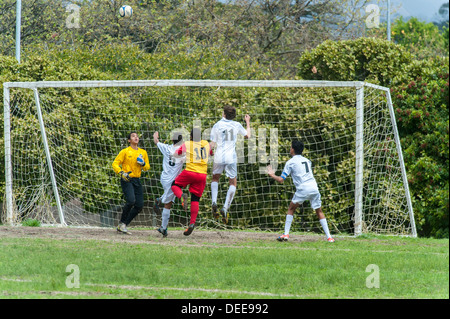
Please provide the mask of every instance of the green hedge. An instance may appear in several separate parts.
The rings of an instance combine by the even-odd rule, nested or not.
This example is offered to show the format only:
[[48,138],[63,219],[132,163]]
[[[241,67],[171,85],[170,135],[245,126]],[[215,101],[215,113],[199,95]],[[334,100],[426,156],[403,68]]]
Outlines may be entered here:
[[[449,113],[448,78],[449,62],[448,58],[435,57],[424,60],[417,59],[405,50],[402,46],[382,40],[369,38],[336,42],[326,41],[315,49],[303,55],[298,66],[300,77],[304,79],[345,80],[356,80],[365,81],[386,86],[390,88],[403,151],[418,231],[421,236],[448,237],[449,231],[449,186],[448,182],[449,172],[448,152],[449,148]],[[317,74],[311,71],[313,67],[317,69]]]
[[[352,232],[354,172],[354,92],[346,96],[342,90],[329,91],[288,89],[284,90],[262,89],[204,89],[174,88],[147,92],[136,90],[110,90],[96,89],[88,90],[50,89],[40,90],[43,110],[46,114],[46,126],[58,128],[47,135],[51,144],[55,167],[73,167],[62,175],[57,172],[63,202],[74,196],[80,196],[86,210],[97,214],[102,208],[97,203],[119,204],[121,197],[118,181],[110,166],[114,157],[120,150],[127,132],[137,130],[143,133],[144,148],[148,149],[154,163],[161,162],[160,154],[151,141],[151,134],[157,129],[164,137],[175,127],[191,125],[192,119],[200,119],[203,128],[211,127],[221,116],[221,110],[225,102],[237,106],[239,115],[249,112],[252,116],[252,126],[255,130],[277,128],[279,132],[279,170],[288,159],[290,141],[294,138],[303,138],[308,146],[306,152],[315,164],[315,174],[320,177],[321,190],[330,223],[343,232]],[[74,51],[42,51],[40,55],[27,53],[22,64],[18,65],[10,57],[0,57],[0,81],[119,79],[206,78],[240,79],[244,78],[265,79],[269,74],[254,61],[234,61],[217,50],[193,50],[176,54],[169,46],[156,54],[147,54],[131,46],[122,45],[97,50],[93,55],[91,51],[80,48]],[[236,198],[235,226],[274,228],[279,229],[284,221],[285,210],[294,190],[293,184],[279,185],[259,173],[260,164],[245,163],[240,170],[239,196],[243,199]],[[22,157],[35,168],[35,180],[37,184],[42,173],[43,150],[39,145],[40,138],[32,96],[27,95],[13,115],[15,141],[23,139],[24,145],[15,145]],[[148,196],[159,193],[159,168],[152,168],[146,176]],[[312,227],[318,222],[312,212],[303,216],[297,227]],[[85,148],[84,141],[87,137],[102,147],[102,152],[92,152]],[[333,131],[337,126],[346,132],[340,140],[335,138]],[[205,195],[202,209],[207,212],[210,199]],[[78,119],[76,114],[91,111],[91,116]],[[17,182],[16,187],[25,190],[27,185]],[[87,131],[78,131],[77,124],[87,127]],[[115,114],[115,120],[111,121],[106,114]],[[36,138],[36,143],[29,143],[29,136]],[[310,105],[310,109],[296,108],[302,105]],[[4,174],[0,178],[4,193]],[[169,102],[170,109],[159,102]],[[4,153],[2,140],[0,156]]]

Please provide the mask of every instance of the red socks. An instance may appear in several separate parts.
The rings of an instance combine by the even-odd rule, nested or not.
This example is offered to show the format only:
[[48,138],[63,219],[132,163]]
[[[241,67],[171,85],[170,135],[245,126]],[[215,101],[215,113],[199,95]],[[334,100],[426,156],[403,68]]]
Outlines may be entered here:
[[171,188],[173,192],[177,198],[181,199],[183,193],[181,188],[180,187],[176,185],[172,185]]
[[[199,210],[199,202],[197,201],[191,201],[190,208],[190,220],[189,224],[195,224],[196,220]],[[179,186],[175,185],[174,185],[170,187],[177,198],[181,199],[183,193],[181,188]]]
[[188,224],[192,224],[196,222],[196,220],[199,210],[199,202],[197,201],[192,201],[190,207],[190,212],[191,214],[190,219],[190,223]]

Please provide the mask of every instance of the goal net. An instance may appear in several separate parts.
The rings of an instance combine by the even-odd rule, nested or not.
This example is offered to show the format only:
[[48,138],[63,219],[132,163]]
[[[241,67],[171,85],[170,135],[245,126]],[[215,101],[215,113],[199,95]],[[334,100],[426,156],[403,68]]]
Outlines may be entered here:
[[[140,146],[149,154],[150,170],[143,173],[141,179],[144,189],[144,209],[129,226],[159,227],[162,217],[153,210],[155,199],[164,193],[159,180],[162,169],[162,155],[153,141],[153,133],[158,130],[161,142],[171,144],[171,133],[181,131],[186,141],[193,126],[201,127],[203,138],[209,140],[212,126],[221,119],[224,105],[233,105],[238,110],[235,120],[244,124],[244,114],[251,115],[251,139],[238,139],[236,148],[238,157],[237,190],[229,211],[229,221],[227,225],[213,218],[211,210],[211,161],[209,165],[207,185],[201,199],[197,225],[206,228],[235,228],[279,231],[283,229],[288,205],[295,191],[291,177],[279,185],[264,172],[269,163],[280,175],[287,160],[292,140],[299,139],[305,143],[304,156],[311,160],[322,198],[322,207],[332,234],[360,234],[364,233],[416,235],[413,213],[389,89],[361,82],[284,81],[147,80],[143,81],[22,82],[4,84],[4,139],[5,177],[1,190],[4,194],[2,222],[12,224],[34,218],[44,224],[113,227],[117,225],[124,202],[119,178],[112,169],[112,163],[121,149],[128,147],[127,135],[134,130],[140,135]],[[320,224],[308,201],[297,209],[291,230],[301,232],[321,232]],[[186,226],[189,216],[177,200],[172,208],[169,227]],[[219,181],[218,206],[224,205],[229,180],[224,174]]]

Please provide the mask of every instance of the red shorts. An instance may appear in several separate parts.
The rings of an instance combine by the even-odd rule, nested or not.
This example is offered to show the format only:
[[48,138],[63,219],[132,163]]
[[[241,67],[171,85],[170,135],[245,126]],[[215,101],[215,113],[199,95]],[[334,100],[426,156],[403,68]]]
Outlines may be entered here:
[[189,192],[199,197],[201,197],[205,188],[206,184],[207,174],[205,174],[189,171],[183,170],[175,179],[174,183],[182,188],[183,188],[189,185]]

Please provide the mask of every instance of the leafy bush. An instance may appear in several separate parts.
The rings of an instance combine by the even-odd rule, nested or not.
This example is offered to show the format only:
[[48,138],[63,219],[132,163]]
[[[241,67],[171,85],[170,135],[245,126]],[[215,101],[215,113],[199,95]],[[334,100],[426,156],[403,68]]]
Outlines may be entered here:
[[404,156],[407,167],[409,184],[413,197],[416,219],[424,236],[448,237],[449,217],[449,117],[448,62],[444,65],[436,67],[434,78],[425,79],[420,77],[392,88],[391,92],[396,110],[396,116],[399,130],[404,148]]
[[[448,237],[449,187],[448,181],[449,173],[448,151],[449,147],[449,114],[448,77],[449,59],[436,57],[425,60],[418,60],[401,46],[390,42],[371,38],[360,39],[337,42],[326,42],[302,56],[298,66],[299,76],[304,79],[335,80],[333,81],[352,80],[365,81],[390,87],[393,104],[396,111],[396,117],[413,204],[418,232],[422,236]],[[317,68],[317,73],[312,72],[313,67]]]
[[[325,41],[314,49],[305,53],[301,58],[298,65],[298,74],[302,79],[321,80],[350,81],[367,81],[371,83],[387,86],[396,78],[403,76],[405,69],[413,63],[413,56],[402,48],[402,47],[391,42],[372,38],[360,38],[355,40],[335,41]],[[317,73],[312,72],[313,67],[317,69]]]
[[[328,208],[330,222],[342,231],[352,231],[354,169],[354,94],[347,95],[341,90],[332,91],[287,89],[281,90],[258,88],[207,90],[192,90],[188,88],[153,90],[151,94],[135,90],[130,94],[123,90],[82,89],[72,90],[64,89],[53,95],[43,93],[51,93],[53,89],[40,90],[47,100],[42,105],[43,111],[53,116],[46,119],[46,127],[58,127],[55,133],[46,133],[53,146],[52,154],[71,154],[67,156],[53,157],[54,167],[73,167],[58,177],[63,204],[76,194],[87,211],[99,213],[98,203],[107,203],[112,197],[120,202],[121,192],[110,164],[120,149],[124,136],[119,136],[131,130],[138,130],[148,134],[157,129],[162,134],[195,118],[202,122],[202,127],[209,127],[220,118],[222,106],[226,103],[238,106],[240,114],[247,112],[253,115],[252,126],[257,132],[259,128],[278,128],[280,147],[279,161],[283,163],[288,160],[289,144],[293,137],[304,137],[316,168],[316,174],[322,176],[320,183],[324,204]],[[92,51],[81,48],[74,50],[48,51],[42,50],[38,57],[33,50],[27,52],[23,64],[17,65],[12,58],[1,57],[4,63],[0,63],[0,80],[6,81],[116,79],[165,79],[169,78],[216,79],[265,79],[269,73],[252,59],[235,61],[218,49],[205,50],[186,41],[175,51],[172,46],[161,46],[159,52],[148,54],[135,47],[122,45]],[[270,181],[261,183],[259,164],[243,164],[239,188],[246,201],[239,204],[239,215],[233,215],[239,226],[252,226],[265,225],[270,228],[280,228],[291,194],[287,189],[293,190],[293,185],[280,186]],[[29,141],[31,137],[39,138],[39,127],[36,122],[34,102],[31,95],[23,99],[20,108],[13,115],[15,140]],[[42,150],[37,143],[17,148],[38,173],[42,159]],[[146,193],[157,194],[159,169],[152,169],[146,176],[150,181]],[[92,142],[102,145],[102,152],[89,152],[82,144],[87,135]],[[159,151],[147,144],[152,162],[158,162]],[[310,214],[302,219],[302,225],[317,223],[315,214]],[[344,133],[340,141],[332,137],[334,127],[339,127]],[[101,114],[114,114],[118,120],[112,121]],[[165,107],[159,101],[166,101],[170,97],[171,108]],[[91,116],[78,118],[78,114],[89,110]],[[308,104],[315,112],[296,107]],[[140,104],[139,111],[140,117],[133,116],[136,106]],[[17,182],[16,186],[26,191],[27,185]],[[77,124],[82,124],[88,131],[78,131]],[[336,149],[332,155],[322,149]],[[210,199],[205,196],[202,202],[209,203]],[[0,144],[0,153],[3,158],[3,146]],[[3,174],[0,181],[4,183]]]

